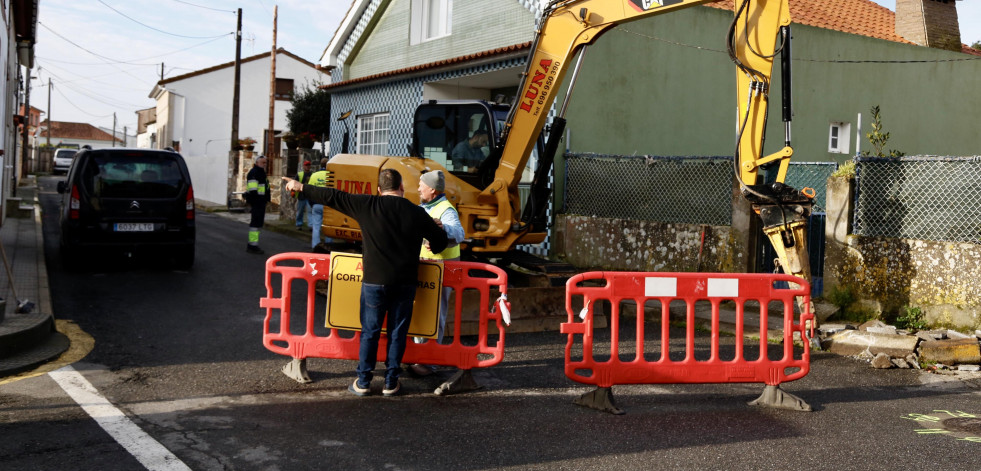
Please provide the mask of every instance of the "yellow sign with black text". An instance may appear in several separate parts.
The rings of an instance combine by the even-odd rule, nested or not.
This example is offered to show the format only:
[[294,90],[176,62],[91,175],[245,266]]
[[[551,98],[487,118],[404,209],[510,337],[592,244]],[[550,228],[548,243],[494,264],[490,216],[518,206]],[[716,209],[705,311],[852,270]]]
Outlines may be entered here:
[[[330,276],[328,284],[326,327],[337,329],[360,331],[360,298],[363,273],[362,254],[332,253],[330,260]],[[443,263],[429,261],[419,261],[419,278],[408,335],[412,337],[436,338],[438,332],[439,312],[439,302],[442,290]]]

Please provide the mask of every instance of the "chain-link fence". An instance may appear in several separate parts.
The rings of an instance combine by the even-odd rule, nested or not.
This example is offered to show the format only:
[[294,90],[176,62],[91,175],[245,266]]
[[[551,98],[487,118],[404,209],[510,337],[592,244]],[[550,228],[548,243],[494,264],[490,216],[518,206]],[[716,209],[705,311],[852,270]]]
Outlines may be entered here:
[[856,158],[856,190],[855,233],[860,235],[940,241],[981,243],[981,207],[977,204],[981,199],[981,156],[967,157],[949,157],[918,156],[894,158]]
[[564,213],[611,218],[694,224],[731,225],[732,157],[674,157],[618,156],[591,154],[566,154],[566,195]]
[[[675,157],[619,156],[591,154],[566,154],[567,183],[564,213],[611,218],[694,224],[731,225],[731,194],[734,175],[731,157]],[[816,190],[815,211],[823,212],[826,199],[826,180],[837,167],[836,163],[790,163],[786,183],[796,188],[810,187]]]
[[788,172],[785,181],[786,184],[798,189],[802,189],[808,187],[815,190],[814,205],[811,212],[822,213],[826,212],[827,190],[827,179],[838,169],[838,164],[834,162],[791,162],[788,168]]

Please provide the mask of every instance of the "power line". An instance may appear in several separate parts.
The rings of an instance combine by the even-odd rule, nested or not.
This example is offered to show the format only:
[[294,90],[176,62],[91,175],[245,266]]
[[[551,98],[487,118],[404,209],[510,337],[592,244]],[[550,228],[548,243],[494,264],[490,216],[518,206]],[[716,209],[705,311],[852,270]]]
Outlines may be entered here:
[[50,76],[57,79],[56,85],[64,86],[84,96],[104,104],[115,107],[137,107],[140,105],[136,105],[122,101],[116,100],[112,97],[107,96],[85,89],[69,80],[65,80],[53,72],[52,73],[50,66],[45,69]]
[[[84,110],[75,104],[63,93],[62,93],[60,89],[56,87],[55,91],[60,95],[71,105],[79,111],[89,116],[96,118],[105,118],[112,117],[112,114],[106,115],[101,116],[92,114]],[[47,118],[51,121],[51,116]]]
[[102,1],[103,0],[97,0],[102,4],[120,15],[140,25],[152,30],[165,34],[177,37],[196,39],[207,39],[218,38],[226,36],[228,34],[224,34],[219,36],[210,36],[206,37],[198,36],[189,36],[172,33],[155,28],[139,21],[123,13]]
[[110,58],[94,52],[83,47],[67,38],[50,28],[40,21],[37,23],[56,36],[62,39],[72,45],[92,55],[106,60],[111,62],[120,63],[126,63],[126,61],[121,61]]
[[[47,61],[71,65],[80,65],[84,66],[99,65],[106,65],[108,62],[97,62],[93,63],[83,62],[76,62],[59,60],[40,56],[36,56],[38,59],[42,59]],[[160,62],[152,63],[145,63],[123,62],[115,62],[118,64],[122,64],[138,66],[158,66]]]
[[[172,51],[152,56],[150,56],[130,61],[114,60],[107,57],[99,56],[116,64],[121,64],[143,66],[158,66],[160,62],[148,63],[135,62],[140,61],[163,57],[179,53],[214,42],[227,36],[223,35],[185,48]],[[107,64],[110,62],[88,63],[64,61],[47,58],[48,61],[74,65],[100,65]],[[59,37],[80,48],[96,56],[96,54],[83,48],[80,46],[59,35]],[[230,36],[235,33],[229,33]],[[190,71],[195,69],[186,69]],[[45,26],[46,29],[51,30]]]
[[[139,90],[134,88],[124,88],[115,83],[108,83],[95,80],[99,78],[109,76],[118,76],[118,71],[113,71],[111,72],[89,76],[79,76],[72,80],[63,80],[59,83],[91,82],[110,87],[114,90],[119,90],[126,89],[134,91]],[[39,66],[44,63],[46,69],[44,70],[49,71],[53,68],[75,75],[75,71],[48,64],[49,59],[44,59],[37,57]],[[138,89],[142,91],[146,89]],[[53,72],[51,75],[54,76]]]
[[225,10],[208,7],[196,4],[181,0],[173,0],[173,1],[184,4],[214,11],[225,12],[236,14],[237,12],[235,11]]

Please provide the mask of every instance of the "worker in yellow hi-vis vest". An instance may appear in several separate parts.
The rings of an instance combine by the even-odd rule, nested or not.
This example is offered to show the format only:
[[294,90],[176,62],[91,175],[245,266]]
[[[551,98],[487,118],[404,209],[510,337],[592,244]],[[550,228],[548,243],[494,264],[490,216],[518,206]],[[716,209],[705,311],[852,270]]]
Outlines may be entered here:
[[255,161],[253,166],[246,176],[247,184],[245,195],[246,202],[250,205],[251,220],[249,225],[248,242],[246,251],[250,253],[261,254],[265,252],[259,247],[260,230],[263,226],[266,206],[271,199],[271,193],[265,168],[267,161],[266,157],[260,155]]
[[[446,233],[448,240],[447,248],[441,252],[435,254],[429,250],[428,240],[424,242],[420,252],[420,258],[427,260],[460,260],[460,249],[459,245],[466,237],[456,209],[447,199],[445,193],[445,176],[441,170],[425,172],[421,175],[418,190],[422,207]],[[444,334],[446,320],[448,301],[452,289],[445,288],[440,299],[439,321],[436,342],[441,344]],[[433,373],[433,367],[429,365],[414,364],[409,366],[410,371],[416,375],[425,376]],[[417,343],[424,343],[427,339],[417,337],[412,340]]]

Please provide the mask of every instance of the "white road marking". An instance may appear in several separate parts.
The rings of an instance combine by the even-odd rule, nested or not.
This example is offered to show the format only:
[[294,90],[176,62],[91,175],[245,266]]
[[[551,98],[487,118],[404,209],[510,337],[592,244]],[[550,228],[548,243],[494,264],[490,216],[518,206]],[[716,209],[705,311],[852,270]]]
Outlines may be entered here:
[[49,374],[70,397],[111,436],[149,470],[174,471],[182,471],[191,469],[172,453],[132,422],[124,413],[114,406],[97,391],[98,390],[70,365],[49,373]]

